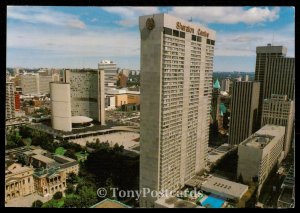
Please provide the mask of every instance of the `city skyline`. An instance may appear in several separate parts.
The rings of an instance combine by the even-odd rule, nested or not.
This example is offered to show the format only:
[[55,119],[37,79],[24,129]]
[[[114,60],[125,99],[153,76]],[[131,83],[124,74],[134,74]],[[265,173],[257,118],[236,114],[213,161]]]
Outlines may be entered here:
[[14,67],[37,68],[41,67],[58,68],[96,68],[100,60],[112,60],[119,67],[131,69],[140,69],[140,39],[138,29],[138,16],[146,14],[154,14],[166,12],[187,20],[192,18],[193,23],[203,25],[215,29],[218,36],[215,53],[214,71],[236,71],[255,72],[255,47],[271,43],[275,45],[285,45],[288,49],[287,56],[294,57],[294,31],[295,19],[293,7],[56,7],[8,6],[7,11],[7,67]]

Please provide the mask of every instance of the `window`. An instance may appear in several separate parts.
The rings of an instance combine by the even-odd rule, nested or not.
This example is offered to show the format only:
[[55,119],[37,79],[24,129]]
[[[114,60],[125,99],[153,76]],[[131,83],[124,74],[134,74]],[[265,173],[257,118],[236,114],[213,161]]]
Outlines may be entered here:
[[200,42],[201,42],[202,38],[199,36],[197,36],[197,41]]
[[164,27],[164,34],[171,35],[172,35],[172,29]]
[[175,30],[173,30],[173,36],[179,37],[179,31]]
[[192,35],[192,40],[194,41],[198,40],[196,38],[196,35]]
[[180,32],[180,36],[181,38],[185,38],[185,32]]
[[211,45],[215,45],[215,41],[213,40],[209,40],[211,41]]
[[211,44],[211,40],[209,39],[207,39],[207,44]]

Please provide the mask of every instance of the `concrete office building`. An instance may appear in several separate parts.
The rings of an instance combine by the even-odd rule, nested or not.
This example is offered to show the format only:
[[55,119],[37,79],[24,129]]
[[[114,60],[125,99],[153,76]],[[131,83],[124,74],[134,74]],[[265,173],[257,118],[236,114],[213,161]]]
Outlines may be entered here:
[[104,70],[65,70],[63,82],[51,82],[51,95],[52,117],[52,127],[57,130],[68,131],[72,131],[72,124],[77,125],[82,122],[83,124],[92,119],[99,122],[103,125],[105,125],[105,113],[104,82]]
[[221,80],[221,91],[226,91],[228,94],[230,85],[230,79],[225,79]]
[[263,107],[261,125],[262,126],[269,124],[277,125],[286,127],[285,132],[285,140],[283,150],[284,148],[284,157],[286,157],[289,151],[291,146],[291,142],[293,138],[293,127],[295,112],[295,108],[294,101],[289,100],[287,99],[287,95],[278,95],[272,94],[270,99],[265,99],[263,103]]
[[[266,45],[268,46],[260,46],[256,47],[256,56],[255,77],[255,81],[257,81],[261,83],[260,85],[259,102],[258,115],[258,119],[261,120],[262,108],[263,100],[266,98],[271,98],[269,97],[264,97],[264,91],[266,87],[265,87],[264,83],[268,80],[266,74],[267,67],[267,63],[270,58],[280,58],[285,57],[287,52],[287,48],[283,46],[273,46],[270,44]],[[275,93],[273,92],[271,91],[271,93]]]
[[34,73],[27,73],[22,75],[21,76],[21,82],[22,94],[35,94],[35,95],[39,94],[39,75]]
[[[139,22],[141,37],[141,91],[140,166],[140,189],[147,188],[158,191],[167,190],[174,191],[183,187],[186,181],[205,168],[207,160],[212,82],[213,61],[215,38],[215,31],[199,25],[165,14],[157,14],[139,17]],[[157,198],[149,195],[140,199],[140,207],[153,207]]]
[[51,111],[53,112],[51,113],[52,119],[52,128],[57,130],[66,131],[72,131],[71,114],[71,96],[70,85],[69,83],[57,82],[51,82],[50,85]]
[[229,131],[229,136],[228,140],[230,145],[237,145],[252,134],[256,130],[255,128],[258,122],[257,117],[257,111],[259,98],[260,82],[242,81],[237,81],[233,83],[233,88],[231,102],[231,113]]
[[116,88],[117,86],[118,69],[116,63],[112,62],[114,61],[106,60],[102,60],[98,65],[98,69],[100,70],[104,70],[104,83],[105,91],[110,90],[108,89]]
[[263,99],[267,99],[271,97],[272,94],[288,95],[287,96],[288,99],[294,100],[295,96],[295,58],[289,58],[283,57],[285,58],[267,58],[265,74],[263,95]]
[[237,178],[241,177],[245,183],[248,183],[256,180],[259,185],[257,195],[259,195],[262,187],[269,174],[274,167],[282,160],[283,156],[283,147],[284,141],[285,127],[281,126],[271,125],[267,124],[258,131],[239,144],[238,149],[238,159]]
[[6,82],[6,109],[5,107],[6,111],[6,119],[10,119],[15,117],[15,102],[14,87],[14,83],[12,82]]
[[39,93],[42,94],[49,94],[50,92],[50,82],[54,81],[53,80],[53,76],[52,75],[48,76],[41,76],[40,74],[39,79]]
[[46,73],[44,72],[39,72],[37,73],[27,73],[20,76],[21,80],[22,95],[23,94],[31,94],[35,95],[44,94],[49,94],[50,92],[50,83],[58,78],[52,75],[46,75]]
[[105,108],[104,85],[104,70],[83,70],[66,70],[64,78],[66,83],[70,83],[71,97],[71,110],[72,116],[85,116],[91,118],[96,121],[100,122],[103,125],[105,125]]

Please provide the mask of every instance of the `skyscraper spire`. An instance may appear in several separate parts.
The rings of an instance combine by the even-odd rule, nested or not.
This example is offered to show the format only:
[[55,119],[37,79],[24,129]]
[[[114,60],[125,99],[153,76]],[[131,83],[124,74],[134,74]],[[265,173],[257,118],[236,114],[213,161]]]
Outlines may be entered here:
[[219,82],[217,78],[213,86],[214,89],[220,89],[221,87]]

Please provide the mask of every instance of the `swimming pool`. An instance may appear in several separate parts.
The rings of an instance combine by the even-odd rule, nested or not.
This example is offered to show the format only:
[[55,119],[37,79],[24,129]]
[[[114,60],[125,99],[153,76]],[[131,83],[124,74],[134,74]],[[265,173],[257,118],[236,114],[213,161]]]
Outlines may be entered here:
[[225,201],[219,198],[213,197],[214,196],[209,196],[202,202],[202,206],[210,208],[221,208],[223,204]]

